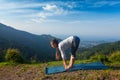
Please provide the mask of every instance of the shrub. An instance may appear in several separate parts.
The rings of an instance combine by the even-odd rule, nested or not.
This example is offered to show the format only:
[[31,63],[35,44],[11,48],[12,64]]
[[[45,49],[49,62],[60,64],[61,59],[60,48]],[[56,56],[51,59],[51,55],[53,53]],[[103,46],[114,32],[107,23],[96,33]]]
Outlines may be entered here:
[[90,58],[91,61],[95,61],[108,62],[109,61],[107,56],[102,54],[97,54],[91,57]]
[[110,55],[110,60],[113,62],[120,62],[120,51],[117,51],[113,53]]
[[7,61],[11,61],[17,63],[23,63],[24,61],[24,60],[19,50],[17,49],[8,49],[6,52],[5,58]]

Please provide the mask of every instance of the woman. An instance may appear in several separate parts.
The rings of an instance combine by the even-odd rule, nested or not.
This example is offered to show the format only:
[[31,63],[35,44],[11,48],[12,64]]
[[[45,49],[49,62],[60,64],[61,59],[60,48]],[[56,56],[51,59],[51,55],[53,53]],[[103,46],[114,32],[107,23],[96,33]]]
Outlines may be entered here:
[[[76,52],[78,48],[80,41],[79,37],[75,36],[72,36],[68,37],[68,38],[64,40],[59,43],[58,44],[58,40],[54,39],[50,42],[51,46],[52,47],[56,49],[56,59],[59,59],[59,54],[58,53],[60,50],[61,56],[63,61],[64,67],[67,71],[69,69],[73,66],[76,56]],[[71,56],[70,61],[68,66],[66,60],[66,55],[65,51],[68,49],[71,48]],[[59,50],[59,51],[58,51],[58,50]]]

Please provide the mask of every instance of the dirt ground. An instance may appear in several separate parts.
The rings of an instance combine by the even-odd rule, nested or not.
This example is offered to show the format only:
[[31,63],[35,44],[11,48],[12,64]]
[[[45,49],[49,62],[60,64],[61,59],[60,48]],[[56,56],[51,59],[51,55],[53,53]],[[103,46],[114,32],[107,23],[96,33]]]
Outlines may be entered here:
[[72,72],[67,72],[54,74],[48,75],[45,74],[45,67],[48,65],[44,64],[35,65],[31,64],[33,65],[27,64],[21,64],[19,65],[13,66],[7,65],[9,66],[0,66],[0,80],[120,80],[120,70],[80,70]]

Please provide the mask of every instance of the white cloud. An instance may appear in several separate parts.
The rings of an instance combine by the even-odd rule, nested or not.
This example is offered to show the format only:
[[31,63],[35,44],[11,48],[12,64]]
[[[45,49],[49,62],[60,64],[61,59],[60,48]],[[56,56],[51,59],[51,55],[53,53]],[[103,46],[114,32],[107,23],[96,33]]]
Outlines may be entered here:
[[30,19],[31,17],[32,21],[37,22],[36,18],[40,18],[41,20],[39,21],[44,22],[43,20],[49,19],[49,17],[59,16],[64,15],[68,13],[69,12],[65,10],[61,7],[57,5],[55,5],[57,4],[53,2],[47,3],[49,2],[44,3],[46,2],[42,3],[37,3],[33,2],[35,3],[21,2],[8,2],[10,3],[6,2],[2,2],[1,4],[0,2],[0,11],[3,11],[0,13],[5,14],[3,13],[8,14],[12,15],[11,16],[13,15],[14,17],[17,13],[18,14],[20,15],[15,17],[19,17],[23,18],[21,17],[28,19],[26,18]]
[[31,3],[19,2],[20,3],[16,2],[9,2],[11,3],[5,2],[7,3],[0,3],[1,7],[0,5],[0,10],[6,10],[15,9],[19,9],[23,8],[21,9],[28,8],[32,8],[41,7],[45,5],[46,4],[40,3]]
[[[59,20],[57,20],[48,18],[51,17],[56,16],[63,15],[67,14],[67,10],[66,12],[63,8],[56,6],[58,5],[52,4],[47,4],[41,8],[43,8],[43,11],[30,15],[32,16],[32,19],[30,19],[34,22],[40,23],[47,22],[55,22]],[[36,17],[37,17],[37,18],[36,19]]]
[[[22,2],[13,2],[7,3],[9,2],[0,3],[0,10],[3,10],[0,13],[2,13],[4,16],[4,12],[7,16],[7,14],[12,13],[9,15],[16,17],[19,17],[30,20],[30,19],[35,22],[37,22],[38,19],[41,22],[46,22],[48,20],[49,22],[51,18],[51,21],[54,21],[55,19],[55,17],[61,17],[67,15],[73,19],[74,17],[75,19],[74,15],[76,15],[80,16],[80,15],[88,13],[87,11],[73,10],[72,10],[74,7],[81,8],[81,6],[77,4],[81,4],[82,5],[86,2],[84,1],[78,1],[78,3],[73,1],[74,2],[67,2],[65,3],[61,1],[57,2],[58,1],[54,2],[55,1],[51,2],[47,1],[49,2],[40,2],[42,3],[38,2],[40,3],[32,2],[34,3]],[[120,1],[96,1],[95,3],[91,3],[90,5],[96,7],[101,7],[105,5],[112,5],[110,6],[120,4]],[[16,14],[18,13],[18,15],[16,16],[14,15]]]
[[59,8],[55,5],[46,4],[48,5],[44,6],[43,5],[43,9],[49,11],[53,11],[58,9]]
[[39,23],[43,23],[45,20],[41,18],[39,19],[31,19],[32,22]]
[[67,12],[67,11],[63,9],[63,8],[58,6],[54,4],[55,5],[51,4],[46,4],[46,5],[42,7],[44,11],[48,12],[54,15],[59,15],[68,13]]
[[76,7],[76,3],[71,2],[73,3],[69,4],[67,4],[67,7],[71,9],[75,7]]
[[51,22],[49,23],[54,22],[61,22],[61,21],[53,19],[45,19],[41,18],[38,18],[34,19],[30,19],[29,23],[31,23],[31,21],[39,24],[42,23],[46,23],[47,21],[47,23]]
[[52,16],[54,14],[47,12],[40,12],[39,14],[38,12],[38,17],[46,19],[44,18],[47,18],[48,16]]
[[93,7],[101,7],[105,5],[112,6],[114,6],[120,4],[120,1],[97,1],[99,2],[95,2],[93,5]]

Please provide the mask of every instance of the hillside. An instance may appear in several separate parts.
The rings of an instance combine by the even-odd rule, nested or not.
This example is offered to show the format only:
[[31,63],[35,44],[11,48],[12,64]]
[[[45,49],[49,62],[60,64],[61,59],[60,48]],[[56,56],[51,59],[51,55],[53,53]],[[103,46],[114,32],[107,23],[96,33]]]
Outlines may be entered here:
[[52,55],[54,55],[53,53],[53,49],[51,48],[49,43],[52,38],[55,38],[49,35],[37,35],[33,34],[23,31],[17,30],[13,28],[0,23],[0,49],[3,50],[9,48],[17,48],[21,50],[25,58],[26,57],[28,59],[30,59],[30,57],[35,56],[37,56],[38,59],[43,61],[47,60],[51,60],[51,58],[55,57]]
[[96,54],[100,54],[109,55],[114,52],[119,51],[120,51],[120,41],[115,41],[117,42],[113,42],[100,44],[96,46],[89,48],[80,48],[78,51],[78,58],[81,59],[88,59],[92,56]]

